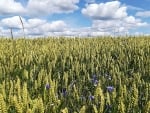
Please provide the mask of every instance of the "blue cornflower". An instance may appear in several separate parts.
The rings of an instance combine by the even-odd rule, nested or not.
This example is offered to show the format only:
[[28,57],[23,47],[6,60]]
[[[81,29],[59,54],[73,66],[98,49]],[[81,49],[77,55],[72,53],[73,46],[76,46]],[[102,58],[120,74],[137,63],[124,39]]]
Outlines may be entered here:
[[98,82],[98,80],[95,80],[93,84],[95,85],[93,86],[97,86]]
[[46,84],[45,87],[47,90],[50,89],[50,85],[48,84]]
[[96,75],[93,75],[92,80],[93,85],[96,86],[97,86],[98,82]]
[[66,96],[67,92],[66,88],[63,88],[62,91],[63,96]]
[[107,90],[110,92],[112,92],[114,89],[114,87],[112,86],[107,86]]
[[94,96],[90,95],[89,97],[90,101],[94,100]]
[[96,80],[94,79],[97,79],[97,76],[94,74],[92,78],[92,79]]

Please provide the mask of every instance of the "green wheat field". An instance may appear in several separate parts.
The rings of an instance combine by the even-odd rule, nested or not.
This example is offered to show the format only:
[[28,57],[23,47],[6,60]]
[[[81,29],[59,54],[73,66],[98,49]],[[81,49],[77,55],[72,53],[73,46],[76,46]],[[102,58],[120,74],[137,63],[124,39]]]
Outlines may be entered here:
[[109,37],[101,38],[48,38],[26,39],[14,39],[0,38],[0,113],[150,113],[150,37],[142,36],[136,37],[123,37],[113,38]]

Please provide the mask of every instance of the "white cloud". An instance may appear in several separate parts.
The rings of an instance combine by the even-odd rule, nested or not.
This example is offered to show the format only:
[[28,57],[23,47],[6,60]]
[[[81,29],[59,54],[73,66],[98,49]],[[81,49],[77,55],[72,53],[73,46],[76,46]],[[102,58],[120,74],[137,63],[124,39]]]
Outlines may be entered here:
[[108,21],[102,20],[93,20],[92,28],[98,31],[104,32],[108,32],[112,33],[116,32],[120,34],[125,34],[123,33],[129,32],[130,29],[135,29],[139,27],[143,27],[148,26],[148,23],[144,22],[143,22],[139,19],[135,19],[135,17],[131,16],[129,16],[123,19],[117,20],[119,19],[113,20],[115,19],[111,20],[106,20]]
[[24,7],[20,4],[22,3],[17,2],[14,0],[1,0],[0,3],[0,14],[2,15],[6,15],[19,14],[26,12],[25,11]]
[[106,20],[113,19],[120,19],[126,17],[127,15],[126,9],[128,9],[124,6],[121,6],[121,3],[117,1],[112,1],[114,2],[109,2],[97,4],[96,3],[94,4],[90,4],[85,7],[87,8],[83,8],[82,11],[83,14],[93,19],[103,20],[106,19],[104,20],[108,19]]
[[[21,28],[21,23],[18,16],[13,16],[15,17],[5,18],[0,21],[0,25],[7,28]],[[24,23],[24,21],[25,21],[22,17]]]
[[129,28],[130,27],[126,26],[127,25],[122,22],[123,21],[117,20],[110,20],[106,21],[102,20],[94,20],[92,26],[93,29],[95,29],[95,31],[106,32],[108,32],[110,34],[118,33],[119,34],[123,34],[127,32],[128,32]]
[[24,6],[20,3],[22,2],[17,2],[14,0],[1,0],[0,3],[0,14],[3,15],[22,15],[33,16],[31,17],[36,16],[38,16],[50,14],[59,13],[70,13],[78,9],[77,3],[79,3],[79,0],[30,0],[28,1],[26,6]]
[[30,29],[27,29],[26,33],[29,35],[44,35],[42,36],[53,34],[56,32],[60,33],[66,30],[67,26],[67,25],[64,21],[60,20],[56,20],[58,21],[49,22],[51,23],[47,22],[45,24],[41,25],[38,26]]
[[1,26],[0,28],[0,37],[4,37],[9,36],[10,38],[10,29],[3,29]]
[[40,26],[44,24],[46,24],[46,20],[42,20],[37,18],[32,18],[34,19],[28,19],[26,23],[25,21],[26,25],[24,26],[27,28],[32,28]]
[[57,32],[64,31],[67,26],[65,22],[61,20],[57,20],[59,21],[53,21],[53,22],[42,25],[41,28],[45,31]]
[[145,11],[141,12],[138,12],[137,11],[136,16],[141,17],[147,18],[150,17],[150,11]]
[[[28,19],[28,20],[22,17],[23,25],[24,23],[25,31],[26,35],[44,35],[48,33],[49,32],[62,32],[67,29],[67,25],[64,21],[60,20],[56,20],[56,21],[49,22],[45,20],[39,19],[38,18]],[[13,16],[15,17],[6,18],[1,20],[0,22],[0,26],[2,26],[2,28],[0,29],[2,33],[3,31],[4,33],[5,29],[1,29],[4,28],[8,29],[13,28],[14,34],[18,34],[16,33],[20,34],[20,36],[22,35],[22,31],[21,28],[22,28],[20,20],[18,16]]]
[[78,6],[76,4],[80,1],[78,0],[29,0],[28,4],[27,5],[27,10],[28,10],[27,12],[31,15],[39,15],[46,14],[61,13],[68,13],[73,12],[73,11],[78,9]]
[[133,26],[138,27],[146,26],[149,25],[145,22],[143,22],[139,19],[135,19],[135,17],[131,16],[126,17],[123,21],[125,25],[126,24],[129,25],[133,27]]
[[113,2],[109,2],[97,4],[96,3],[87,5],[85,9],[84,7],[82,10],[82,13],[86,16],[87,16],[92,19],[92,24],[91,29],[93,29],[98,32],[103,32],[109,34],[109,33],[112,34],[115,32],[119,34],[123,34],[129,32],[130,29],[135,29],[139,27],[147,26],[148,24],[146,22],[142,22],[141,20],[136,18],[133,16],[129,16],[127,13],[127,6],[123,5],[118,1],[111,1]]
[[85,37],[90,36],[88,37],[94,36],[109,35],[111,35],[110,32],[102,31],[98,31],[94,30],[90,27],[86,27],[82,28],[76,29],[69,28],[63,31],[59,32],[53,32],[53,34],[51,35],[58,36],[76,36],[79,37],[77,36],[81,37]]

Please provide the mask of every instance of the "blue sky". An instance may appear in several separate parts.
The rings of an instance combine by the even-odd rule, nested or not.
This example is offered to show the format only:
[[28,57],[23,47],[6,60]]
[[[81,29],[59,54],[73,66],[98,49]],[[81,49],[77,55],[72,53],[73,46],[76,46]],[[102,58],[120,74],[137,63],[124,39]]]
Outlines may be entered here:
[[134,35],[143,34],[147,35],[150,34],[150,10],[149,3],[150,5],[150,0],[92,0],[0,0],[0,36],[10,36],[10,28],[13,28],[13,32],[14,36],[18,37],[22,36],[22,32],[21,25],[19,18],[21,16],[25,28],[25,32],[26,36],[32,36],[30,37],[37,36],[89,36],[112,35],[121,35],[130,34]]

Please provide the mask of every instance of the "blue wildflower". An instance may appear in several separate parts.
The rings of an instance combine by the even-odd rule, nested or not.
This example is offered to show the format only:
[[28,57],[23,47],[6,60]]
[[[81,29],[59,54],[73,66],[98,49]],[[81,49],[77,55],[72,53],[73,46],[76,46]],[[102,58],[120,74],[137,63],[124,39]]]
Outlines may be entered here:
[[96,75],[93,75],[92,80],[93,85],[96,86],[97,86],[98,82]]
[[50,85],[48,84],[46,84],[45,87],[47,90],[50,89]]
[[110,92],[112,92],[114,89],[114,87],[112,86],[107,86],[107,90]]
[[93,86],[97,86],[98,82],[98,80],[95,80],[93,84],[95,85]]
[[66,96],[67,92],[66,88],[63,88],[62,91],[63,96]]
[[96,78],[97,80],[97,76],[94,74],[92,78],[95,80]]
[[90,101],[94,100],[94,96],[90,95],[89,97]]

